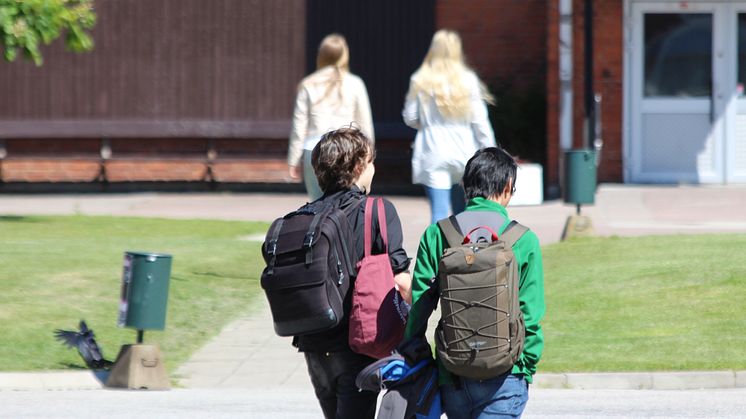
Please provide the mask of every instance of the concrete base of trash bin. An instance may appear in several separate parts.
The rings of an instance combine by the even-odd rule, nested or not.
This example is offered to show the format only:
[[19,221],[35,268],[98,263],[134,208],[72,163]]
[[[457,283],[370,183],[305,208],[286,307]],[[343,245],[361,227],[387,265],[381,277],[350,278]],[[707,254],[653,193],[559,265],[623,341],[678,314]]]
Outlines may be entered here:
[[573,215],[568,217],[562,235],[561,240],[565,240],[572,237],[582,237],[595,236],[595,230],[591,218],[587,216],[579,215]]
[[122,346],[116,361],[106,382],[107,387],[149,390],[166,390],[170,389],[170,383],[166,372],[162,354],[156,345],[147,345],[140,344],[136,345],[126,345]]

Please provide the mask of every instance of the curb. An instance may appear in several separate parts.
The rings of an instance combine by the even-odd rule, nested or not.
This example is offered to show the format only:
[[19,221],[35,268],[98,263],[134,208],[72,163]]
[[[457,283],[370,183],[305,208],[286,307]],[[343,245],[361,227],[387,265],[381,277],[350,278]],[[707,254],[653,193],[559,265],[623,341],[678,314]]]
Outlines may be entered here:
[[104,388],[103,384],[100,378],[100,372],[87,370],[85,371],[56,371],[34,372],[8,372],[0,373],[0,391],[31,390],[95,390]]
[[552,389],[615,390],[680,390],[746,388],[746,371],[693,371],[691,372],[641,372],[619,373],[583,373],[537,374],[534,378],[534,385],[539,388]]
[[[700,371],[698,372],[641,372],[619,373],[539,373],[534,378],[534,386],[543,389],[608,390],[682,390],[746,388],[746,371]],[[105,388],[102,382],[104,371],[46,371],[44,372],[10,372],[0,373],[0,391],[61,390],[99,390]]]

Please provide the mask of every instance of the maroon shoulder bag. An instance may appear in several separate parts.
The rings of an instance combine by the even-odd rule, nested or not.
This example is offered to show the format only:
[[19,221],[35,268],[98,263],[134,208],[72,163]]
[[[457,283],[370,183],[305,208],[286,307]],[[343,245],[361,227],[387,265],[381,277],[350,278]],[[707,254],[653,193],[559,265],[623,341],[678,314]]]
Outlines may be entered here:
[[[353,351],[376,358],[382,358],[391,354],[392,350],[401,342],[406,324],[407,313],[401,307],[402,298],[395,288],[394,276],[388,253],[388,243],[386,217],[382,197],[366,199],[364,230],[364,257],[359,263],[359,268],[352,296],[352,307],[349,322],[349,345]],[[379,229],[384,245],[384,253],[372,255],[372,216],[374,200],[377,205],[377,210]]]

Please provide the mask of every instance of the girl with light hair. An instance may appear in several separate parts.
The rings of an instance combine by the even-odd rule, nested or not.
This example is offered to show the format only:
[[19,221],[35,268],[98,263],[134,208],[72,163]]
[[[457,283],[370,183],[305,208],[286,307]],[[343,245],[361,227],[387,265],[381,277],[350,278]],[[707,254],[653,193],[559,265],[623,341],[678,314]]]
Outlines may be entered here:
[[463,190],[459,185],[467,161],[479,149],[496,145],[493,129],[489,121],[486,103],[494,104],[494,100],[480,79],[464,62],[461,40],[457,33],[449,30],[439,30],[433,37],[428,53],[419,69],[412,75],[402,114],[405,123],[418,131],[415,139],[412,160],[412,176],[414,184],[423,184],[431,207],[431,223],[447,217],[451,211],[455,214],[465,210],[465,201]]
[[288,156],[289,175],[295,179],[301,177],[301,170],[307,193],[312,201],[321,197],[323,193],[319,186],[311,164],[311,152],[324,133],[344,126],[357,125],[372,142],[374,137],[370,105],[365,84],[359,77],[349,72],[349,50],[345,38],[338,34],[332,34],[325,37],[320,44],[317,55],[317,70],[302,80],[298,88],[289,143]]

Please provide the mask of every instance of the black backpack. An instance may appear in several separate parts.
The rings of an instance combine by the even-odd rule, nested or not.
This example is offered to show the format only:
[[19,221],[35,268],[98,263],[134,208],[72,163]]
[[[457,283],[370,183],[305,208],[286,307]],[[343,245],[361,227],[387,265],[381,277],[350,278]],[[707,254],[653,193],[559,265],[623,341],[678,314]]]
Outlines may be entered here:
[[344,302],[356,271],[355,267],[354,238],[346,215],[358,207],[360,201],[354,201],[341,210],[330,198],[312,202],[274,221],[268,231],[262,250],[266,266],[261,276],[261,285],[269,302],[276,333],[280,336],[293,336],[317,333],[330,329],[338,325],[344,316]]

